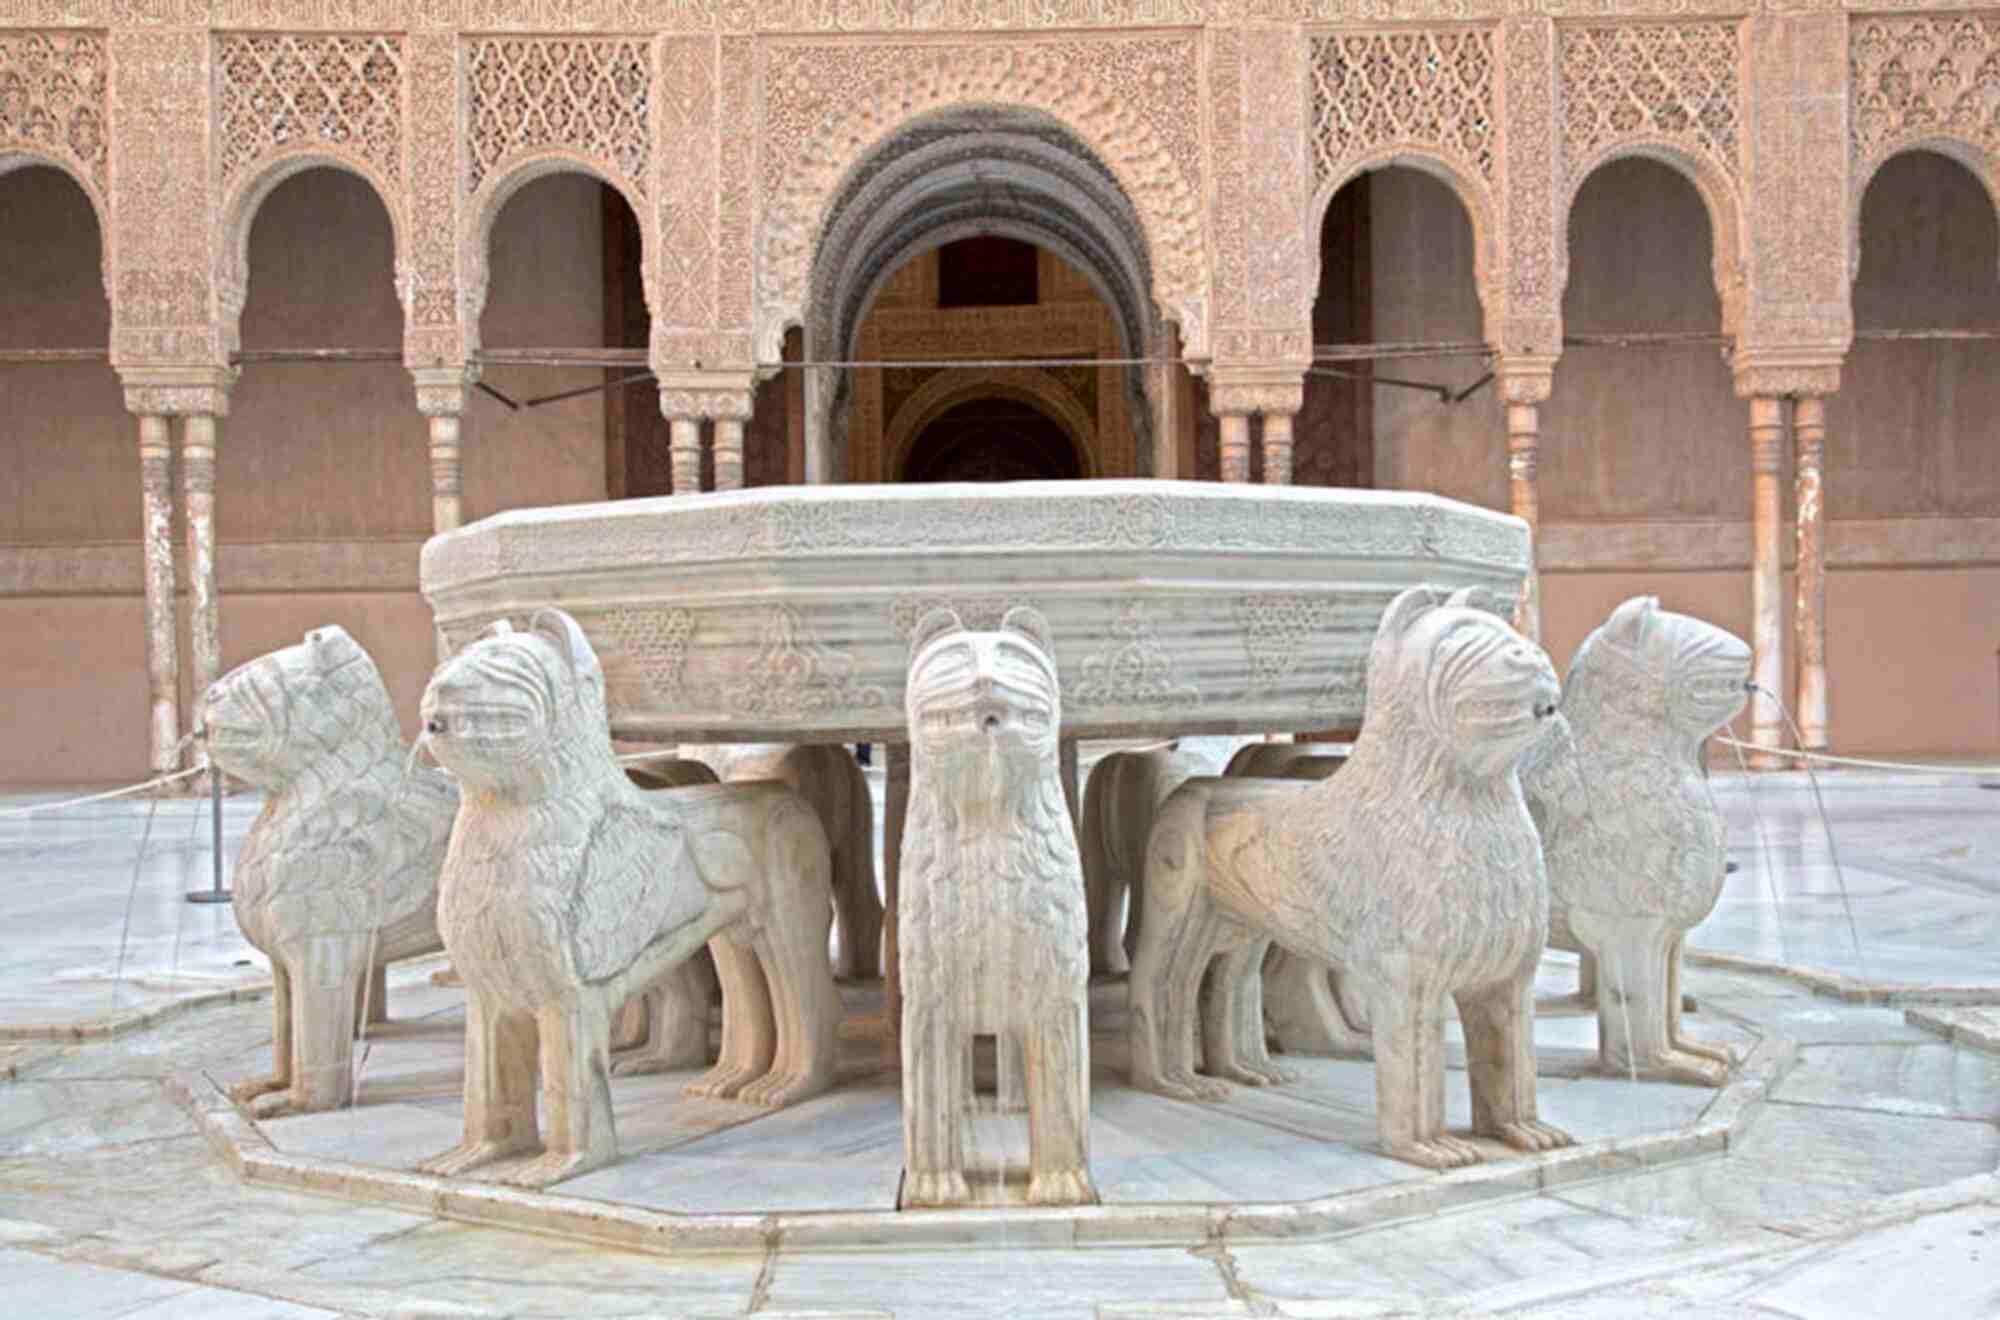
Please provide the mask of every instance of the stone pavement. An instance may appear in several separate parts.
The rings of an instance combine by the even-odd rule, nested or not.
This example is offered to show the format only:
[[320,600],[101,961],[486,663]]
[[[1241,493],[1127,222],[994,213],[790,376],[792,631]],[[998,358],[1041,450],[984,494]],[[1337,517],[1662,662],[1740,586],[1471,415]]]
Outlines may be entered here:
[[[1010,1243],[1004,1221],[976,1248],[813,1252],[772,1233],[759,1250],[694,1256],[647,1255],[241,1182],[170,1093],[169,1077],[241,1075],[269,1045],[269,1005],[250,993],[262,966],[235,936],[228,910],[192,908],[178,894],[207,881],[205,831],[191,803],[162,804],[132,890],[145,804],[108,804],[68,822],[0,820],[0,877],[14,897],[0,970],[0,1029],[97,1023],[189,1005],[112,1037],[0,1040],[0,1313],[28,1316],[901,1316],[1882,1316],[2000,1316],[2000,1056],[1992,1053],[2000,980],[2000,797],[1952,777],[1869,782],[1826,776],[1845,898],[1794,775],[1753,787],[1761,825],[1747,817],[1752,787],[1718,775],[1741,868],[1697,948],[1864,981],[1951,983],[1950,1003],[1929,1003],[1907,984],[1890,1004],[1816,995],[1793,974],[1709,965],[1688,970],[1702,1024],[1796,1042],[1796,1053],[1723,1153],[1300,1241],[1242,1241],[1223,1229],[1198,1245],[1073,1249]],[[396,973],[390,1003],[447,1020],[456,1009],[415,964]],[[859,1114],[828,1115],[826,1151],[872,1149],[882,1124]],[[1247,1149],[1240,1164],[1212,1150],[1174,1174],[1240,1180],[1261,1161]],[[1238,1121],[1227,1105],[1183,1107],[1189,1131]],[[728,1196],[733,1167],[723,1158],[704,1166],[714,1196]],[[382,1037],[383,1063],[413,1048],[422,1031]],[[127,906],[126,983],[111,982]],[[231,801],[230,832],[247,827],[254,802]],[[1666,1087],[1675,1103],[1699,1110],[1706,1093]],[[1295,1171],[1260,1200],[1299,1195]],[[1616,1106],[1614,1081],[1545,1082],[1602,1089]],[[809,1150],[797,1179],[821,1178]],[[1162,1199],[1203,1196],[1174,1183]]]

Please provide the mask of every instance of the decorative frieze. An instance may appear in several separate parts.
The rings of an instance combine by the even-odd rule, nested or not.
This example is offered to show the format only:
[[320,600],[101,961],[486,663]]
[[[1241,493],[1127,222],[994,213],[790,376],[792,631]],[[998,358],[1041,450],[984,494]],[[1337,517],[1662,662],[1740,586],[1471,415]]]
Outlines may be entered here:
[[1563,93],[1561,126],[1565,177],[1572,191],[1590,169],[1621,146],[1632,143],[1667,144],[1714,165],[1723,175],[1734,180],[1739,174],[1739,133],[1742,120],[1739,23],[1729,21],[1713,22],[1564,26],[1558,30],[1558,67]]
[[108,129],[106,120],[107,52],[104,36],[90,32],[0,31],[0,157],[18,149],[33,152],[70,167],[101,208],[107,183]]
[[395,179],[400,173],[404,74],[400,38],[365,34],[312,36],[281,34],[226,34],[216,38],[215,112],[217,123],[216,165],[224,188],[272,153],[310,144],[371,165],[383,179]]
[[466,42],[469,119],[464,152],[467,193],[473,193],[512,158],[544,151],[571,154],[609,174],[638,194],[646,191],[651,154],[649,100],[653,92],[650,42],[644,37],[583,37],[566,39],[512,36],[471,38]]

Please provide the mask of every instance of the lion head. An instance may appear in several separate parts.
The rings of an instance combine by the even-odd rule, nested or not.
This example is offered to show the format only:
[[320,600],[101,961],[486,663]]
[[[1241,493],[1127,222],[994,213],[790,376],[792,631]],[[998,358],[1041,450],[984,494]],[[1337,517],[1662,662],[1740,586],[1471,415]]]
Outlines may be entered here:
[[603,675],[594,652],[574,618],[558,609],[537,610],[526,631],[517,631],[504,620],[495,623],[469,645],[440,665],[425,690],[420,709],[424,740],[440,763],[459,776],[468,789],[526,798],[550,794],[586,767],[616,769],[610,750]]
[[212,684],[201,699],[196,722],[213,761],[224,770],[269,791],[278,792],[308,769],[335,757],[346,757],[357,770],[382,755],[401,752],[401,734],[387,689],[370,655],[341,628],[331,625],[307,633],[303,641],[242,664]]
[[1399,593],[1384,613],[1371,649],[1368,674],[1369,708],[1363,734],[1400,740],[1418,737],[1474,775],[1489,776],[1509,768],[1551,725],[1562,690],[1546,653],[1498,617],[1496,600],[1482,589],[1470,588],[1447,597],[1421,586]]
[[961,802],[999,802],[1034,785],[1044,766],[1056,764],[1060,719],[1060,693],[1052,639],[1046,619],[1030,606],[1009,609],[996,631],[969,632],[953,611],[941,607],[926,614],[914,631],[905,704],[914,762],[923,761],[929,773],[958,783]]
[[1657,597],[1639,596],[1626,600],[1580,645],[1572,661],[1565,687],[1565,705],[1580,726],[1603,711],[1616,710],[1638,721],[1661,725],[1691,744],[1707,737],[1731,721],[1747,702],[1752,656],[1749,646],[1736,636],[1698,619],[1660,609]]

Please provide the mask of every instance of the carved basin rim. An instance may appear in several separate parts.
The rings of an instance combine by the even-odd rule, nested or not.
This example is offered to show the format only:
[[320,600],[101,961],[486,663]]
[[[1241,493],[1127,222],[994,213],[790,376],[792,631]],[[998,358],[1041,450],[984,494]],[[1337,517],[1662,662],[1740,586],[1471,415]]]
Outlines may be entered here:
[[448,648],[461,646],[492,620],[557,605],[576,615],[604,662],[614,731],[623,737],[664,741],[876,741],[899,735],[908,637],[919,616],[936,604],[956,608],[969,627],[993,627],[1009,604],[1034,604],[1051,620],[1063,685],[1064,731],[1074,736],[1305,731],[1359,718],[1368,642],[1384,605],[1406,586],[1486,586],[1506,609],[1519,594],[1530,562],[1528,526],[1516,518],[1425,493],[1120,479],[1055,482],[784,487],[509,511],[431,539],[423,550],[421,583]]

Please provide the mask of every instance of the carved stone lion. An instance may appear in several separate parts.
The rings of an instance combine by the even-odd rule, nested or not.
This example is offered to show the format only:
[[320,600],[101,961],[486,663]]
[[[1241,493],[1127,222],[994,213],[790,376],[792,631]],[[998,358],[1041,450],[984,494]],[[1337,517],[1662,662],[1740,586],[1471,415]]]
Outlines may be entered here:
[[1146,843],[1160,805],[1182,783],[1196,775],[1212,773],[1213,768],[1192,752],[1177,747],[1149,751],[1112,753],[1101,758],[1092,769],[1083,797],[1080,839],[1089,921],[1091,975],[1109,975],[1128,971],[1143,909],[1141,894]]
[[[710,1009],[720,990],[712,957],[704,948],[639,995],[628,1000],[615,1021],[613,1032],[613,1075],[638,1075],[700,1067],[710,1062]],[[719,782],[714,771],[700,761],[681,758],[664,758],[627,765],[626,776],[644,790],[672,789]]]
[[1723,1084],[1731,1061],[1727,1050],[1690,1041],[1682,1033],[1678,974],[1684,935],[1710,913],[1721,891],[1726,865],[1725,825],[1707,786],[1702,742],[1737,715],[1747,700],[1752,651],[1742,640],[1703,621],[1659,609],[1656,597],[1635,597],[1623,603],[1578,648],[1565,681],[1563,703],[1571,737],[1550,739],[1527,758],[1522,779],[1543,843],[1551,884],[1551,943],[1594,958],[1601,1065],[1618,1076],[1630,1072],[1707,1085]]
[[274,982],[274,1073],[233,1087],[232,1095],[260,1117],[341,1107],[352,1097],[352,1043],[358,1005],[366,990],[371,1017],[380,1016],[384,964],[440,949],[437,913],[439,875],[458,802],[450,780],[433,770],[412,768],[389,695],[371,658],[341,627],[328,626],[307,634],[303,642],[249,661],[217,681],[205,694],[199,719],[214,764],[267,792],[267,803],[239,852],[233,880],[233,909],[246,938],[271,959]]
[[[464,794],[441,884],[438,916],[445,942],[469,989],[463,1142],[421,1167],[444,1176],[539,1150],[540,1155],[506,1171],[503,1181],[538,1187],[604,1165],[616,1158],[607,1055],[613,1014],[630,995],[654,984],[709,943],[725,991],[721,1060],[688,1091],[774,1107],[816,1094],[831,1084],[840,1007],[827,956],[830,905],[827,840],[812,809],[782,784],[710,785],[646,792],[633,785],[613,759],[599,662],[577,623],[559,610],[542,610],[524,633],[500,624],[438,668],[423,697],[425,737],[440,761],[459,775]],[[538,1140],[535,1088],[538,1052],[546,1141]]]
[[[1547,881],[1536,832],[1520,792],[1516,763],[1554,718],[1559,689],[1546,655],[1463,592],[1445,601],[1421,587],[1398,595],[1383,616],[1370,654],[1367,717],[1345,768],[1321,783],[1212,779],[1191,780],[1169,799],[1154,830],[1147,857],[1146,917],[1132,975],[1132,1072],[1135,1085],[1184,1098],[1220,1098],[1227,1086],[1195,1075],[1193,1048],[1199,1026],[1208,1072],[1254,1085],[1285,1079],[1265,1053],[1259,968],[1272,939],[1316,963],[1339,967],[1365,1005],[1375,1045],[1380,1142],[1388,1155],[1437,1169],[1480,1160],[1479,1149],[1444,1130],[1445,998],[1455,998],[1465,1032],[1474,1132],[1529,1151],[1569,1144],[1570,1137],[1537,1119],[1531,987],[1547,928]],[[1195,1013],[1205,972],[1214,986]]]
[[881,940],[885,912],[876,883],[873,842],[874,822],[873,803],[865,774],[844,745],[749,744],[703,750],[703,755],[725,782],[773,780],[787,784],[808,801],[820,817],[832,846],[833,894],[839,941],[834,973],[841,978],[872,979],[881,976]]
[[903,992],[903,1114],[906,1162],[901,1202],[905,1207],[963,1205],[971,1198],[964,1170],[964,1129],[972,1037],[993,1034],[1003,1060],[1018,1050],[1024,1066],[1030,1137],[1029,1201],[1046,1205],[1095,1202],[1088,1166],[1089,1043],[1086,992],[1089,959],[1081,866],[1059,766],[1060,695],[1052,639],[1039,612],[1017,606],[994,632],[970,632],[948,608],[926,614],[913,635],[906,705],[911,749],[910,805],[902,849],[899,930]]

